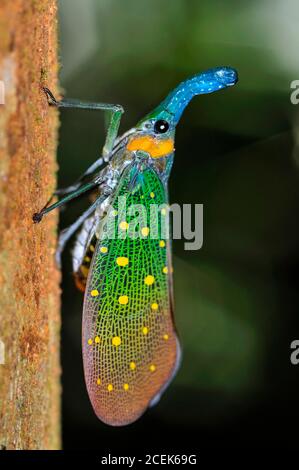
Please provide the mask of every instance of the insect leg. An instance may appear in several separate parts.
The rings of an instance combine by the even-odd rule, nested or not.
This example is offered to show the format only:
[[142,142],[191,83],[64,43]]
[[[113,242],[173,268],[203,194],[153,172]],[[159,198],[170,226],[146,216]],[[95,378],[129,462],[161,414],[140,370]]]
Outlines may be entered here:
[[112,151],[114,144],[115,140],[117,136],[120,123],[121,117],[124,111],[122,106],[115,104],[101,103],[97,103],[85,102],[77,100],[65,100],[57,101],[51,91],[47,88],[43,88],[43,89],[47,96],[49,104],[59,107],[70,108],[84,109],[93,110],[102,110],[108,112],[110,116],[103,152],[102,152],[104,161],[109,161],[109,157]]
[[56,260],[59,268],[61,264],[61,255],[65,246],[67,242],[77,230],[91,214],[95,211],[96,207],[102,203],[106,199],[107,195],[106,194],[99,197],[80,217],[72,224],[68,227],[62,230],[59,236],[56,254]]
[[98,181],[93,181],[91,182],[86,184],[81,187],[75,191],[61,199],[61,200],[49,206],[48,205],[50,202],[52,198],[50,199],[46,205],[41,211],[34,214],[33,217],[33,222],[35,223],[39,223],[42,219],[43,216],[54,209],[59,207],[71,200],[75,198],[81,194],[98,186]]
[[59,188],[55,190],[52,197],[58,195],[65,195],[77,190],[80,186],[83,180],[94,172],[105,163],[103,158],[101,157],[95,161],[73,184],[67,187],[63,188]]
[[110,120],[108,125],[106,137],[105,142],[103,149],[103,157],[104,161],[109,161],[109,156],[111,153],[113,149],[115,140],[116,140],[120,124],[121,118],[122,115],[124,111],[122,107],[119,107],[119,108],[112,110],[109,112],[110,116]]

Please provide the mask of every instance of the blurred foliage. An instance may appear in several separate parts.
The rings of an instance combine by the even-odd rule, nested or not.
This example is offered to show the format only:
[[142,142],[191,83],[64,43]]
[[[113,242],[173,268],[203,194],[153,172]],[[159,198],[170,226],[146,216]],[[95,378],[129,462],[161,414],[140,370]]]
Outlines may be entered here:
[[[121,125],[124,132],[161,100],[181,79],[212,66],[231,65],[238,69],[240,80],[236,88],[194,99],[181,119],[176,138],[176,157],[170,184],[171,202],[204,204],[204,247],[198,252],[184,251],[183,241],[174,242],[176,319],[183,346],[184,359],[177,377],[159,404],[128,432],[110,430],[101,426],[93,415],[85,392],[81,364],[80,330],[82,298],[74,289],[71,277],[69,253],[65,254],[65,271],[63,289],[64,328],[63,341],[65,440],[67,447],[87,447],[96,442],[96,435],[107,441],[117,433],[125,446],[134,435],[158,427],[161,433],[175,420],[174,433],[192,429],[205,434],[210,428],[213,436],[230,436],[237,423],[243,423],[245,433],[255,429],[255,439],[289,439],[288,433],[281,435],[282,422],[294,414],[296,374],[289,362],[289,345],[298,332],[298,209],[299,205],[298,170],[295,161],[297,150],[293,140],[296,122],[296,107],[290,104],[290,82],[296,78],[297,57],[294,42],[299,36],[296,20],[299,15],[299,5],[296,1],[186,0],[137,0],[62,0],[60,4],[61,80],[66,96],[122,104],[126,111]],[[104,119],[101,114],[68,110],[60,114],[62,119],[59,153],[59,184],[64,186],[72,182],[99,154],[104,137]],[[87,204],[80,201],[61,214],[62,226],[68,225]],[[82,425],[86,428],[86,438],[81,435]]]

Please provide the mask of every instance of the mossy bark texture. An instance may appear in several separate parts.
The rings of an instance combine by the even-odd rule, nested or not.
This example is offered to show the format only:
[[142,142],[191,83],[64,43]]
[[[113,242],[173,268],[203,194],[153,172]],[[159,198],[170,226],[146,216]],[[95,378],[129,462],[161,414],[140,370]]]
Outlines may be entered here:
[[49,215],[38,225],[33,224],[31,215],[43,206],[54,189],[56,165],[55,160],[57,133],[57,114],[55,109],[49,107],[42,89],[45,85],[56,91],[57,65],[57,9],[56,0],[0,0],[0,74],[5,103],[0,105],[0,337],[5,353],[0,364],[0,449],[60,449],[60,380],[59,347],[60,320],[59,313],[59,276],[54,260],[57,214]]

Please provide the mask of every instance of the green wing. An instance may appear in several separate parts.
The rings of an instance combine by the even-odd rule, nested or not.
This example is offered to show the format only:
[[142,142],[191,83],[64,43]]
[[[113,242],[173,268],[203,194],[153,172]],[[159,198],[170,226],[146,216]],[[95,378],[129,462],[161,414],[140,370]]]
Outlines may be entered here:
[[[169,241],[162,237],[163,219],[166,215],[167,189],[153,168],[147,168],[141,173],[133,166],[124,171],[111,205],[115,209],[113,223],[111,217],[98,230],[99,239],[96,246],[89,274],[85,293],[83,317],[83,354],[85,378],[91,402],[98,417],[104,422],[114,425],[124,425],[136,420],[164,389],[175,372],[179,354],[179,347],[173,322],[170,293],[172,272]],[[104,234],[111,225],[117,227],[121,238],[105,238]],[[136,231],[142,235],[136,237]]]

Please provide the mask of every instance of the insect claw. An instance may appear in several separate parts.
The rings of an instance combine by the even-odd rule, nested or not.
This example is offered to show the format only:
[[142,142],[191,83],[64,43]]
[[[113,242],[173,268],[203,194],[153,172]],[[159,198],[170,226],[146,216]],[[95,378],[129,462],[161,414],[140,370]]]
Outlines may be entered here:
[[46,87],[44,87],[42,88],[45,93],[47,97],[48,101],[49,104],[52,105],[58,106],[58,103],[52,92]]
[[39,223],[40,223],[43,217],[43,214],[40,212],[36,212],[38,213],[34,213],[32,219],[34,223],[34,224]]

